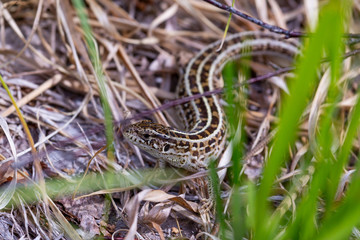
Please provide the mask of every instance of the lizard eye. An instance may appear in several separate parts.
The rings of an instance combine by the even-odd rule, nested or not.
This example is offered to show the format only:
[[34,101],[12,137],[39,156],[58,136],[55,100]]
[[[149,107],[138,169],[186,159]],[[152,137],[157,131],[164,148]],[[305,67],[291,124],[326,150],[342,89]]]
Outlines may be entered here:
[[147,139],[151,136],[148,134],[143,134],[143,138],[146,139]]
[[166,144],[163,149],[163,151],[167,152],[170,148],[170,145],[168,144]]

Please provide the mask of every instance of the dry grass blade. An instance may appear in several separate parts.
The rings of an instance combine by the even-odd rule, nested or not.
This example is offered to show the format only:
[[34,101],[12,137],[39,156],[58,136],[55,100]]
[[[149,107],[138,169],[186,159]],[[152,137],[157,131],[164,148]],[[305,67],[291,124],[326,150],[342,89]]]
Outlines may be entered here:
[[134,197],[132,199],[125,207],[127,213],[129,225],[129,231],[126,236],[125,239],[126,240],[133,240],[136,233],[138,217],[138,213],[140,205],[141,202],[146,195],[147,194],[153,190],[147,189],[149,190],[144,190],[142,191]]
[[[90,67],[91,63],[87,53],[86,48],[83,43],[81,37],[80,32],[76,31],[75,26],[71,24],[72,16],[70,15],[71,7],[67,1],[57,1],[57,9],[58,15],[57,13],[58,20],[61,24],[62,29],[64,29],[66,34],[64,37],[68,40],[68,44],[70,44],[71,49],[74,60],[76,65],[77,71],[80,77],[80,80],[84,80],[89,87],[89,81],[79,58],[80,53],[83,59],[88,67]],[[88,91],[92,92],[91,86]]]
[[[11,61],[14,61],[21,56],[28,47],[29,46],[32,39],[39,24],[41,13],[43,9],[44,0],[40,0],[38,6],[33,26],[30,34],[28,38],[25,43],[25,45],[17,54]],[[6,67],[10,62],[10,61],[3,65],[3,67]],[[14,28],[16,24],[11,18],[10,22],[13,23],[14,23]],[[3,8],[3,6],[1,2],[0,4],[0,8]],[[8,14],[8,19],[10,19],[10,17]]]
[[64,217],[60,210],[53,201],[49,198],[49,205],[53,212],[56,218],[62,226],[65,231],[70,238],[75,240],[80,239],[78,240],[82,239],[76,231],[71,225],[68,220]]
[[316,137],[316,127],[318,124],[318,120],[321,114],[321,106],[327,95],[329,86],[330,86],[330,69],[327,69],[327,70],[320,81],[319,87],[318,87],[314,98],[312,102],[311,107],[309,114],[309,131],[308,129],[309,136],[309,140],[311,148],[314,152],[316,148],[317,150],[315,135]]
[[[29,103],[29,102],[37,97],[50,88],[57,85],[62,79],[62,76],[58,74],[56,74],[56,75],[49,79],[38,87],[38,88],[33,91],[27,95],[23,98],[17,101],[18,107],[21,107]],[[0,113],[2,117],[6,117],[13,113],[16,110],[14,105],[12,105],[12,106],[5,110]]]
[[311,30],[315,30],[316,25],[318,21],[319,11],[319,1],[317,0],[304,0],[304,4],[305,10],[304,12],[306,15],[307,22],[310,27]]
[[176,0],[177,3],[186,11],[193,17],[201,22],[208,27],[217,34],[221,35],[224,32],[220,29],[209,20],[208,18],[204,16],[202,12],[195,9],[194,9],[189,0],[182,1]]
[[128,13],[115,3],[113,1],[109,0],[103,0],[101,3],[107,7],[110,11],[115,13],[115,16],[117,16],[121,18],[124,18],[130,21],[135,21]]
[[[137,71],[131,62],[125,50],[121,45],[119,48],[119,52],[122,59],[132,75],[133,79],[134,78],[141,89],[143,93],[150,102],[153,108],[155,108],[159,106],[159,102],[151,92],[143,81],[140,77]],[[166,120],[162,113],[158,112],[155,115],[158,121],[166,125],[168,125]]]
[[[17,180],[17,170],[16,167],[13,171],[13,177],[10,183],[2,193],[1,192],[0,199],[0,209],[2,209],[6,206],[8,205],[14,194],[16,186]],[[10,133],[8,125],[3,117],[0,117],[0,126],[3,131],[5,134],[9,144],[11,152],[14,158],[14,162],[17,163],[17,154],[15,145]]]
[[106,149],[106,146],[104,146],[98,150],[91,158],[88,162],[88,163],[82,178],[79,182],[79,183],[74,192],[72,196],[73,199],[75,199],[75,195],[77,194],[77,191],[81,185],[81,184],[86,176],[89,170],[90,165],[93,159],[99,154]]
[[37,176],[41,187],[40,187],[43,197],[43,198],[46,203],[47,197],[44,179],[42,170],[36,149],[34,145],[34,142],[27,124],[23,117],[17,104],[10,91],[0,74],[0,80],[7,93],[10,98],[19,118],[24,129],[30,146],[32,150],[32,154],[34,158],[34,162],[35,168],[37,172]]
[[285,29],[286,27],[286,20],[278,3],[276,2],[278,1],[270,0],[269,0],[269,4],[271,7],[271,9],[275,19],[276,25],[280,27]]
[[256,0],[254,1],[257,9],[257,11],[259,15],[259,19],[260,19],[265,22],[269,22],[268,13],[268,7],[266,1],[267,0]]
[[[76,109],[76,110],[71,118],[60,127],[58,128],[50,134],[45,137],[35,144],[34,147],[36,148],[42,144],[43,144],[53,137],[60,133],[66,137],[70,139],[74,139],[74,136],[72,136],[63,131],[65,130],[64,129],[68,127],[80,113],[89,101],[90,97],[92,97],[88,93],[84,98],[78,109]],[[31,147],[17,154],[19,155],[16,156],[20,157],[31,151]],[[77,145],[84,149],[86,149],[85,145],[78,141],[74,141]],[[13,158],[8,158],[7,161],[13,160]],[[36,122],[38,121],[33,121]]]
[[[40,60],[38,62],[41,64],[38,66],[43,66],[47,64],[48,64],[56,68],[60,71],[66,73],[67,71],[62,67],[58,65],[53,63],[52,61],[47,58],[39,51],[29,44],[28,47],[31,51],[33,51]],[[2,8],[4,18],[8,21],[9,24],[17,35],[22,41],[26,43],[27,42],[22,32],[14,20],[11,16],[7,9]]]
[[153,34],[154,29],[160,25],[162,23],[174,16],[178,10],[178,4],[174,4],[163,13],[153,20],[155,21],[152,21],[149,27],[148,34],[148,35],[150,38]]

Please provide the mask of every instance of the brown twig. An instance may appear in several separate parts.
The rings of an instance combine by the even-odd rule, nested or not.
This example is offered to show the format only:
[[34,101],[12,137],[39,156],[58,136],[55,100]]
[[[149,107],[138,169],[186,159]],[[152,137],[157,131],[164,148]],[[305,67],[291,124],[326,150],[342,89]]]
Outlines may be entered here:
[[[172,107],[183,104],[196,99],[203,97],[207,97],[216,94],[221,94],[225,91],[224,90],[223,88],[218,88],[211,91],[207,91],[203,93],[196,94],[179,99],[174,100],[166,103],[156,108],[150,109],[139,113],[135,115],[130,118],[120,121],[120,126],[125,126],[129,121],[133,120],[137,120],[150,115],[156,112],[165,110]],[[237,88],[242,86],[246,84],[249,84],[265,80],[271,77],[279,75],[283,73],[288,72],[294,69],[294,67],[285,67],[287,68],[282,68],[270,73],[259,76],[252,78],[249,79],[243,83],[237,84],[236,83],[233,87]]]
[[[200,94],[197,94],[186,97],[168,102],[156,108],[150,109],[139,113],[130,118],[125,119],[120,122],[120,126],[124,126],[132,120],[137,120],[150,115],[156,112],[165,110],[172,107],[189,102],[196,99],[203,97],[207,97],[216,94],[222,94],[225,90],[222,88],[217,88],[212,91],[208,91]],[[294,70],[294,67],[284,67],[286,68],[281,68],[275,71],[249,79],[243,83],[236,84],[232,87],[236,88],[240,87],[246,84],[250,84],[268,79],[269,78],[275,76]],[[360,49],[355,49],[355,50],[345,53],[342,58],[345,59],[352,56],[360,53]],[[329,59],[325,58],[321,61],[324,63],[329,61]]]
[[234,14],[253,23],[254,23],[272,32],[281,34],[285,35],[286,38],[299,37],[304,37],[309,36],[306,34],[301,32],[295,31],[290,31],[277,26],[266,23],[260,20],[250,16],[244,13],[239,11],[236,9],[232,7],[218,2],[214,0],[203,0],[206,2],[226,11]]

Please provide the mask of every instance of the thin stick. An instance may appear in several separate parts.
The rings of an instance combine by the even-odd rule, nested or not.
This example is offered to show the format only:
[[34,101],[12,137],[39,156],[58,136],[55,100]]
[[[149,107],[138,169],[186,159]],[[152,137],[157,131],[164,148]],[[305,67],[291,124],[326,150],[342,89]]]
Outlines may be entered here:
[[[202,97],[207,97],[216,94],[221,94],[225,91],[224,90],[223,88],[218,88],[211,91],[207,91],[203,93],[196,94],[179,99],[174,100],[166,103],[156,108],[151,109],[144,111],[141,112],[135,115],[130,118],[120,121],[120,125],[122,126],[127,125],[128,121],[140,119],[146,116],[148,116],[156,112],[165,110],[171,107],[183,104]],[[235,84],[233,87],[237,88],[247,84],[255,83],[256,82],[265,80],[271,77],[279,75],[286,72],[292,71],[295,68],[291,67],[285,67],[287,68],[282,68],[270,73],[262,75],[257,77],[251,78],[244,82],[245,83]]]
[[272,32],[281,34],[285,35],[286,38],[299,37],[304,37],[309,36],[306,34],[301,32],[295,31],[290,31],[277,26],[266,23],[260,20],[250,16],[244,13],[239,11],[236,9],[232,7],[218,2],[214,0],[203,0],[206,2],[226,11],[234,14],[240,16],[240,17],[258,25]]

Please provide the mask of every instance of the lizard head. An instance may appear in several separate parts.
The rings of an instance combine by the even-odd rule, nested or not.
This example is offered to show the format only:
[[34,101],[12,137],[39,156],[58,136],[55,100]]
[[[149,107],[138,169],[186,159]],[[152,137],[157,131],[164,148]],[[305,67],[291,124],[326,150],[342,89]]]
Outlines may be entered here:
[[170,139],[170,132],[172,128],[161,125],[153,122],[149,120],[144,120],[125,126],[123,129],[123,134],[125,138],[138,147],[156,157],[162,157],[171,150],[171,145],[169,141]]

